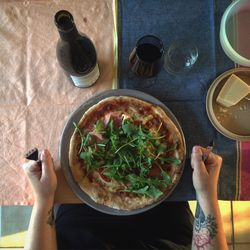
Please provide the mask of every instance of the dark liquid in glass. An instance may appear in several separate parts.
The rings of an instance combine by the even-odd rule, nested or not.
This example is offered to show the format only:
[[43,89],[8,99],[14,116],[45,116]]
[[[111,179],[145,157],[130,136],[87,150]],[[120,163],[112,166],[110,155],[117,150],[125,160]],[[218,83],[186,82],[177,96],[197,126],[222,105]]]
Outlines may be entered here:
[[142,44],[137,47],[137,54],[140,59],[146,62],[150,62],[150,63],[154,62],[159,59],[160,59],[161,55],[159,48],[154,45],[150,44]]
[[131,70],[139,76],[143,78],[150,78],[155,76],[160,70],[163,64],[162,56],[163,52],[156,46],[152,44],[146,43],[142,44],[139,44],[132,52],[129,59]]

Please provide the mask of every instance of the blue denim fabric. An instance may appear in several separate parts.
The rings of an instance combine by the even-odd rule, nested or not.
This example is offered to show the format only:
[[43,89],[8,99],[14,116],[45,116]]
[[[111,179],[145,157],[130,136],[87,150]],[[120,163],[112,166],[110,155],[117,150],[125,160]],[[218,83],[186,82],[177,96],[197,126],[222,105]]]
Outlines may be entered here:
[[[135,89],[145,92],[152,95],[162,101],[173,112],[180,123],[185,136],[187,147],[187,160],[184,172],[180,183],[168,199],[177,201],[184,200],[195,199],[195,194],[192,183],[192,171],[190,165],[190,155],[193,145],[200,145],[205,146],[213,139],[218,153],[222,156],[224,160],[219,183],[219,199],[235,199],[236,191],[236,167],[237,163],[236,154],[236,145],[235,141],[228,139],[219,133],[210,122],[207,116],[205,103],[207,91],[215,78],[222,73],[234,67],[234,63],[228,59],[221,47],[219,39],[219,28],[222,15],[226,8],[231,2],[230,0],[189,0],[185,1],[181,0],[121,0],[118,2],[119,10],[119,21],[118,25],[119,31],[119,66],[118,76],[120,88]],[[176,39],[186,39],[191,40],[197,45],[199,52],[199,56],[198,60],[191,71],[178,75],[172,75],[162,69],[155,79],[147,80],[140,79],[129,72],[128,62],[128,58],[138,39],[146,34],[152,34],[157,36],[162,39],[165,49]]]

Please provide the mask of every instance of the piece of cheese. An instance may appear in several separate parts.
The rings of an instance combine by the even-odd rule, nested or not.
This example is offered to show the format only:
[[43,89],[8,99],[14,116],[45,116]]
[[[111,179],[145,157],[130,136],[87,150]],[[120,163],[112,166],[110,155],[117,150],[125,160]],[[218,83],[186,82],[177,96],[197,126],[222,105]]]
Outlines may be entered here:
[[217,102],[225,107],[229,107],[235,105],[241,100],[245,97],[250,93],[250,86],[234,74],[232,74],[226,82],[222,88],[217,98]]

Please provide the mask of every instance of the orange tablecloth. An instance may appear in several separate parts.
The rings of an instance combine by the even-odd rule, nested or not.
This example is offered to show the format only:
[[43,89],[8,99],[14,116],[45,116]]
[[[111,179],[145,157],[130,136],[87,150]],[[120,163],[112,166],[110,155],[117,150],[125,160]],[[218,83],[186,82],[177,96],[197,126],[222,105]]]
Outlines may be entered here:
[[[52,152],[57,170],[58,180],[58,188],[55,199],[60,202],[69,202],[78,201],[67,186],[59,165],[58,150],[61,132],[69,114],[78,106],[93,95],[107,89],[111,88],[115,77],[114,62],[114,41],[115,27],[113,18],[114,0],[46,0],[21,1],[7,0],[0,0],[0,129],[1,133],[0,142],[0,205],[32,204],[33,198],[30,187],[21,167],[24,153],[35,146],[40,149],[47,148]],[[78,29],[88,35],[93,41],[96,47],[101,75],[98,81],[93,87],[86,89],[75,88],[59,66],[56,57],[56,44],[59,37],[57,30],[54,24],[54,14],[61,9],[69,10],[73,15]]]

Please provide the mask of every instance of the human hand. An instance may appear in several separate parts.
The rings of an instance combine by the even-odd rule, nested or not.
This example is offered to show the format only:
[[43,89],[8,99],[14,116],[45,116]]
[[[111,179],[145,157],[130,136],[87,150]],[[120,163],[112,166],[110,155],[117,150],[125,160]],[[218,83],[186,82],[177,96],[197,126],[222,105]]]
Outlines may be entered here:
[[218,155],[215,154],[211,152],[208,156],[204,163],[203,159],[203,155],[206,153],[206,149],[199,146],[194,146],[192,151],[191,160],[191,165],[193,169],[193,184],[196,191],[197,198],[200,202],[204,200],[208,200],[217,199],[217,187],[219,175],[222,163],[222,158]]
[[48,150],[44,149],[41,153],[40,157],[41,161],[41,165],[40,165],[35,161],[30,160],[24,164],[23,163],[23,168],[31,184],[35,198],[36,203],[37,202],[45,202],[49,200],[54,200],[54,196],[57,184],[57,178],[55,172],[53,161],[50,154]]

